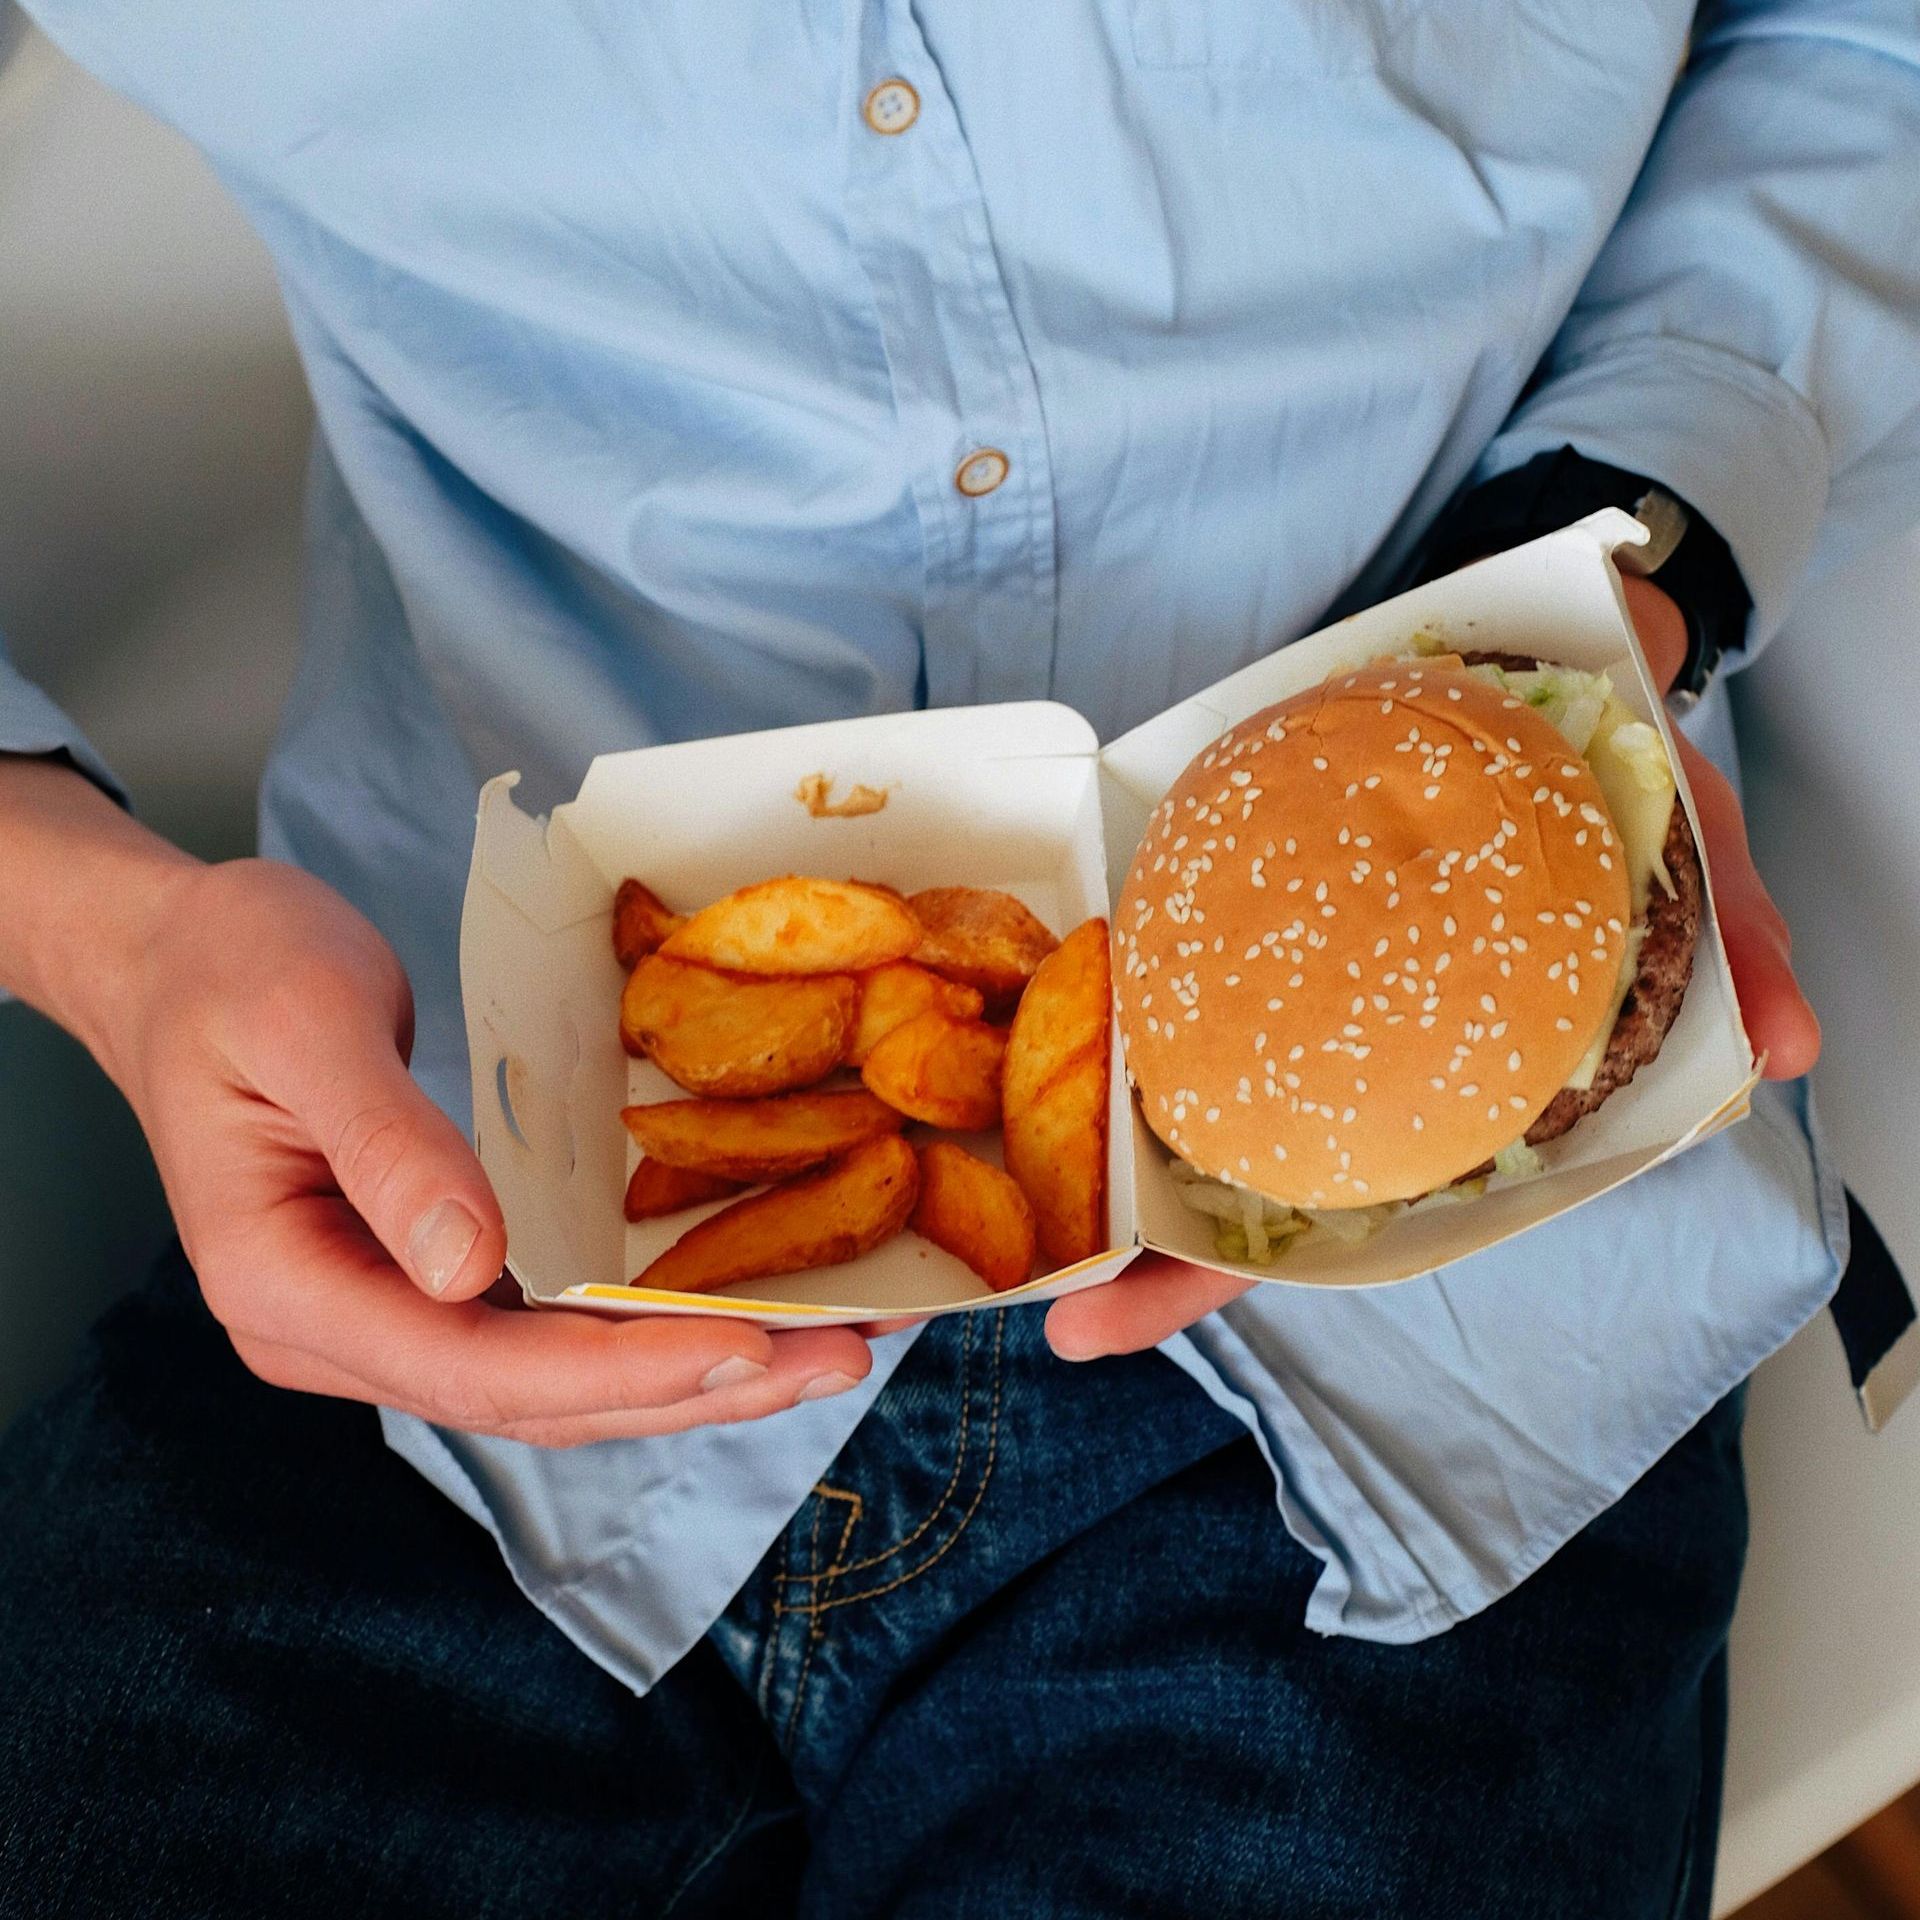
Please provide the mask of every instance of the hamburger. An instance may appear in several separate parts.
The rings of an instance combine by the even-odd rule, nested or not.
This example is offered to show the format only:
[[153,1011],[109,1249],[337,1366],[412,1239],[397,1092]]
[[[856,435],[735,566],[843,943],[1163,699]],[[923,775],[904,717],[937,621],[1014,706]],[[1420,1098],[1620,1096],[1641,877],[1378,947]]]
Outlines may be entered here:
[[1659,733],[1617,699],[1610,679],[1519,654],[1442,652],[1427,646],[1338,674],[1240,722],[1198,754],[1154,810],[1114,915],[1115,988],[1127,1071],[1147,1124],[1172,1153],[1183,1200],[1213,1217],[1223,1253],[1268,1260],[1301,1235],[1360,1239],[1403,1209],[1475,1198],[1491,1178],[1522,1179],[1542,1170],[1536,1148],[1573,1128],[1657,1056],[1689,983],[1703,900],[1700,861]]

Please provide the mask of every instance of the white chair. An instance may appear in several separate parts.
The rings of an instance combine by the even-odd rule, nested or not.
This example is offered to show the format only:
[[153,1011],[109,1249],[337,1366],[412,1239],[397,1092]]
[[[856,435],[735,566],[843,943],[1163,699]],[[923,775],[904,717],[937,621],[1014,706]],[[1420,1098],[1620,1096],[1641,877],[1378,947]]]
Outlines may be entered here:
[[[223,194],[179,139],[94,85],[31,32],[9,45],[0,11],[0,612],[23,664],[81,717],[158,823],[218,849],[238,839],[291,658],[298,481],[307,407],[265,259]],[[1920,1412],[1870,1437],[1853,1406],[1832,1326],[1822,1318],[1761,1371],[1753,1387],[1747,1448],[1754,1520],[1753,1555],[1734,1636],[1733,1721],[1716,1913],[1728,1913],[1920,1777],[1920,1532],[1909,1520],[1920,1488]],[[1911,740],[1919,698],[1920,535],[1810,592],[1789,631],[1742,684],[1756,842],[1800,935],[1799,957],[1828,1027],[1819,1091],[1848,1176],[1911,1271],[1920,1272],[1920,1187],[1910,1168],[1920,1115],[1920,762]],[[33,1172],[0,1165],[0,1346],[29,1324],[38,1355],[20,1377],[35,1385],[56,1374],[104,1292],[128,1274],[84,1275],[85,1222],[24,1207]],[[32,1094],[46,1112],[101,1096],[64,1054],[57,1081]],[[0,1086],[17,1099],[22,1013],[0,1013]],[[41,1273],[76,1283],[30,1316],[14,1290]]]

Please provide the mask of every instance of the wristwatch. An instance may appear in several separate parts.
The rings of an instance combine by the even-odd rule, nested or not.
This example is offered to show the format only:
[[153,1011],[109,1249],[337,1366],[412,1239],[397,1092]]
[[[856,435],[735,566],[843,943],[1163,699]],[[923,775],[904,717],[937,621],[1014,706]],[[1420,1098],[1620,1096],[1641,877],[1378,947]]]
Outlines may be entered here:
[[1666,699],[1671,712],[1684,713],[1699,701],[1725,651],[1743,648],[1752,600],[1726,542],[1706,520],[1664,487],[1647,477],[1588,458],[1565,445],[1457,495],[1430,531],[1416,580],[1425,581],[1568,524],[1605,506],[1619,506],[1635,514],[1650,531],[1646,544],[1619,549],[1615,559],[1622,570],[1653,578],[1678,606],[1687,624],[1688,651]]

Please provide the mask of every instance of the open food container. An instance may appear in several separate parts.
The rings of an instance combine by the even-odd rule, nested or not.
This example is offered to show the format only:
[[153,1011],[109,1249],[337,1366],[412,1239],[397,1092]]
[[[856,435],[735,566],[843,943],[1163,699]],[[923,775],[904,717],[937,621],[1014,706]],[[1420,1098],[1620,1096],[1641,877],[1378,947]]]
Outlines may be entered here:
[[[683,910],[784,872],[860,878],[904,891],[963,884],[1011,892],[1060,935],[1091,915],[1108,915],[1151,811],[1196,753],[1246,715],[1421,637],[1448,648],[1522,651],[1611,676],[1617,696],[1661,732],[1696,842],[1700,826],[1662,705],[1627,614],[1612,554],[1646,536],[1632,516],[1610,509],[1299,639],[1101,748],[1085,719],[1061,704],[1023,703],[880,716],[612,754],[594,760],[576,798],[538,820],[513,804],[511,772],[483,787],[462,925],[461,962],[478,1152],[505,1210],[509,1267],[531,1303],[621,1313],[737,1313],[771,1326],[969,1311],[1058,1296],[1112,1279],[1144,1246],[1269,1284],[1379,1286],[1433,1270],[1566,1213],[1744,1116],[1758,1068],[1738,1010],[1706,870],[1693,980],[1660,1053],[1598,1111],[1540,1150],[1542,1173],[1492,1184],[1471,1203],[1404,1212],[1358,1243],[1309,1235],[1271,1265],[1233,1263],[1216,1253],[1211,1223],[1180,1201],[1165,1149],[1138,1116],[1113,1033],[1106,1251],[998,1293],[951,1255],[907,1232],[852,1262],[690,1295],[633,1286],[628,1281],[712,1207],[629,1225],[620,1204],[634,1154],[620,1108],[681,1095],[656,1067],[623,1051],[616,1024],[623,979],[609,936],[614,889],[631,874]],[[998,1143],[965,1141],[988,1158]]]

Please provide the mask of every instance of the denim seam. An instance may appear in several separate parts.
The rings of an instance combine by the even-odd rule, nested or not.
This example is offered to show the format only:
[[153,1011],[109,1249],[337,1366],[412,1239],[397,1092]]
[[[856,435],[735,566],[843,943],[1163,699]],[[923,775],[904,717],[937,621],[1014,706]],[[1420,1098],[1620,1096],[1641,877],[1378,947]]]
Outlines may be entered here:
[[781,1575],[776,1577],[776,1587],[770,1598],[771,1617],[763,1648],[757,1694],[759,1708],[764,1719],[769,1716],[776,1651],[782,1635],[781,1620],[784,1611],[778,1597],[778,1579],[783,1576],[790,1559],[791,1527],[783,1531],[780,1542],[780,1559]]
[[[787,1613],[816,1615],[857,1602],[882,1597],[920,1578],[944,1557],[968,1529],[982,1503],[995,1471],[1003,1379],[1000,1360],[1003,1331],[1000,1316],[996,1316],[995,1337],[995,1374],[987,1453],[980,1482],[953,1533],[917,1566],[887,1583],[852,1594],[797,1604],[784,1609]],[[833,1575],[844,1569],[829,1568],[826,1573]]]
[[766,1763],[766,1755],[764,1749],[757,1753],[744,1797],[732,1820],[707,1850],[692,1865],[661,1909],[657,1920],[669,1920],[693,1885],[732,1844],[745,1824],[757,1798]]
[[[812,1556],[814,1565],[818,1566],[818,1541],[820,1517],[824,1509],[821,1503],[828,1498],[845,1500],[849,1503],[835,1555],[836,1564],[844,1557],[854,1529],[863,1513],[864,1502],[857,1492],[835,1488],[822,1481],[815,1486]],[[807,1642],[795,1683],[794,1697],[785,1722],[783,1741],[790,1752],[805,1697],[815,1652],[825,1637],[824,1615],[817,1613],[809,1620]]]
[[782,1585],[830,1581],[837,1576],[877,1566],[913,1545],[948,1512],[961,1477],[968,1449],[971,1406],[971,1358],[979,1316],[969,1314],[964,1331],[960,1388],[961,1413],[956,1452],[949,1480],[932,1509],[911,1532],[888,1547],[856,1562],[830,1565],[826,1570],[797,1575],[781,1574]]

